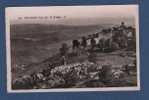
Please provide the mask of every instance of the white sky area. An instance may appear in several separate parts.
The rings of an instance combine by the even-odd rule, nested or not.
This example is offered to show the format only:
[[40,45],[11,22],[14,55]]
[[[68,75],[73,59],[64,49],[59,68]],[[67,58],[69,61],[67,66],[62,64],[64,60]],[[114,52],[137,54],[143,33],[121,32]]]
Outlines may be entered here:
[[[138,5],[106,5],[102,6],[56,6],[38,7],[10,7],[6,8],[6,19],[12,21],[10,22],[18,24],[21,23],[37,23],[54,24],[90,24],[107,23],[111,21],[111,22],[115,20],[122,20],[120,21],[127,20],[134,20],[138,14]],[[42,19],[38,18],[39,17],[44,17],[46,16],[50,17],[51,16],[60,16],[63,18],[57,19],[50,18]],[[37,17],[37,18],[31,19],[32,18],[25,19],[25,17]],[[24,19],[19,19],[19,17],[21,17]],[[64,17],[65,15],[65,19]]]

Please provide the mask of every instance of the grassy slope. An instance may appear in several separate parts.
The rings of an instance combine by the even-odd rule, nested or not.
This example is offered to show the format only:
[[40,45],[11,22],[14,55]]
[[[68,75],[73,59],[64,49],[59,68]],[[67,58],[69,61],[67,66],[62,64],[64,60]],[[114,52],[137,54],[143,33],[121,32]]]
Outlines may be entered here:
[[20,65],[24,64],[29,65],[27,64],[37,63],[42,61],[50,57],[54,54],[58,52],[58,50],[61,45],[61,43],[66,42],[70,45],[71,45],[71,41],[74,39],[78,39],[79,38],[83,35],[91,34],[96,32],[103,28],[104,27],[99,25],[87,26],[69,26],[59,25],[55,26],[51,25],[33,24],[19,24],[15,25],[11,25],[11,41],[12,67],[14,68],[16,64],[20,66]]

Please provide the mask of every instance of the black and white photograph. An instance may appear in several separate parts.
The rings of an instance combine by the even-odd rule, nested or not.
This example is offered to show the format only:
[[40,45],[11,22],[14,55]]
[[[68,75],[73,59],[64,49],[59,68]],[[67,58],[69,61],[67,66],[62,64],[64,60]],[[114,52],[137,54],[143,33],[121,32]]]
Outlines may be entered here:
[[96,91],[135,91],[140,90],[140,77],[139,34],[139,26],[138,5],[88,5],[84,6],[45,6],[23,7],[8,7],[5,9],[6,31],[6,48],[7,68],[7,92],[51,92]]

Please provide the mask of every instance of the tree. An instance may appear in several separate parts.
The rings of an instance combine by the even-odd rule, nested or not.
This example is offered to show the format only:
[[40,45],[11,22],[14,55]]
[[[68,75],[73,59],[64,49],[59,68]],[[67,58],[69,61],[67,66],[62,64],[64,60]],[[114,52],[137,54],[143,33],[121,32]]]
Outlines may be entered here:
[[69,49],[67,44],[65,43],[64,42],[61,46],[60,50],[60,54],[62,58],[62,62],[65,66],[66,65],[68,52]]

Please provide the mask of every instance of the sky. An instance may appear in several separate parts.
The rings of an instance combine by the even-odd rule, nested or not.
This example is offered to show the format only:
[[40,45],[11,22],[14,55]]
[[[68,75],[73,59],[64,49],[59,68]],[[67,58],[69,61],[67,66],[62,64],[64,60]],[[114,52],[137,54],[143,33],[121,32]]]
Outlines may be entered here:
[[[137,15],[138,17],[138,5],[107,5],[101,6],[98,5],[94,6],[56,6],[30,7],[10,7],[6,8],[6,19],[12,22],[13,23],[37,23],[56,24],[92,24],[105,23],[114,20],[125,20],[130,19],[128,20],[135,19]],[[54,18],[55,16],[61,18]]]

